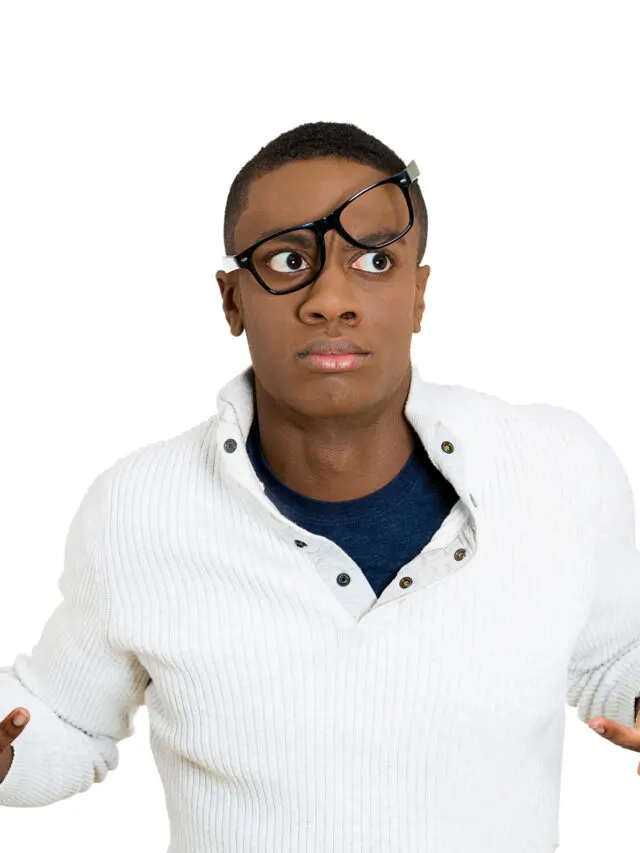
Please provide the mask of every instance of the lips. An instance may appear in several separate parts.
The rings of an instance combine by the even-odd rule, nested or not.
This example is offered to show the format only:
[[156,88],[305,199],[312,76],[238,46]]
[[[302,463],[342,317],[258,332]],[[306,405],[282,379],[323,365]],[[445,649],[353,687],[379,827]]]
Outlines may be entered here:
[[303,357],[305,364],[313,371],[318,372],[350,372],[358,369],[370,357],[369,353],[346,354],[332,355],[312,353],[308,353]]
[[298,353],[298,357],[304,357],[308,355],[328,355],[339,356],[359,354],[370,354],[355,342],[346,338],[334,339],[323,338],[312,342],[302,351]]

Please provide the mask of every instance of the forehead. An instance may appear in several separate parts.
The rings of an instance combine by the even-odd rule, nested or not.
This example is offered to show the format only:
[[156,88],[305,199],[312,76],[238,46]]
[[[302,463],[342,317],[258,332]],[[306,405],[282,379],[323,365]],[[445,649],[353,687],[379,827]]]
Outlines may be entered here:
[[387,176],[384,172],[363,164],[336,158],[319,158],[307,161],[296,161],[285,165],[255,180],[250,187],[247,204],[237,223],[235,234],[236,247],[241,249],[252,244],[267,234],[325,216],[353,194]]

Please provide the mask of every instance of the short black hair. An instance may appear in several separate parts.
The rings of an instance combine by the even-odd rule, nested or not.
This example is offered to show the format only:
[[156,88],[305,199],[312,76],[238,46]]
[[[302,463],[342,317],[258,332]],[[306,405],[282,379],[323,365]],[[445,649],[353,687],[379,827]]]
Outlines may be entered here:
[[[248,200],[249,189],[253,181],[289,162],[326,157],[336,157],[358,162],[373,167],[385,174],[392,175],[404,168],[405,164],[391,148],[354,124],[318,121],[310,123],[304,123],[283,133],[264,146],[242,167],[231,184],[226,203],[224,217],[224,242],[226,255],[234,255],[245,247],[235,248],[235,228]],[[415,182],[411,185],[410,193],[420,234],[417,265],[421,262],[427,244],[428,222],[426,206],[419,184]]]

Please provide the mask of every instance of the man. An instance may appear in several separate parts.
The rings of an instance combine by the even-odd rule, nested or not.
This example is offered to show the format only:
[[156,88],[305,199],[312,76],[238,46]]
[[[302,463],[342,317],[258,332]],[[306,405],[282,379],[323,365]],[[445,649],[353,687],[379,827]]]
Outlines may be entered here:
[[[167,795],[173,853],[257,851],[402,851],[406,853],[551,853],[556,847],[565,702],[576,707],[583,722],[606,722],[605,736],[620,746],[640,752],[634,700],[640,693],[640,556],[634,541],[633,500],[628,480],[613,450],[578,412],[543,404],[516,405],[467,387],[426,382],[409,356],[412,335],[420,331],[430,267],[421,264],[428,221],[414,161],[406,165],[386,145],[353,125],[317,122],[284,133],[259,151],[232,183],[225,213],[225,269],[216,273],[225,316],[234,337],[246,330],[252,365],[219,390],[215,415],[184,433],[128,454],[93,480],[70,526],[61,589],[65,597],[30,656],[23,654],[0,673],[0,705],[7,711],[0,748],[6,764],[0,806],[40,806],[84,791],[118,765],[117,742],[131,735],[136,708],[147,703],[154,753]],[[31,719],[20,736],[9,720],[21,708]]]

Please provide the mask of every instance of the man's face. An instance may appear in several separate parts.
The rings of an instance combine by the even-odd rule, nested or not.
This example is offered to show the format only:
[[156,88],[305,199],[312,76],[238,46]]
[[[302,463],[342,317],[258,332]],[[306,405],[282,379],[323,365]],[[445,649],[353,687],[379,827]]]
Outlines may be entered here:
[[[430,268],[416,266],[419,232],[416,220],[404,240],[378,250],[367,250],[349,244],[334,230],[326,235],[326,263],[318,279],[307,287],[291,294],[273,295],[262,288],[248,270],[217,273],[225,314],[233,335],[239,336],[245,328],[256,380],[274,401],[309,416],[330,418],[377,408],[396,391],[409,370],[411,335],[419,331],[424,305],[424,292]],[[347,198],[387,175],[367,165],[336,158],[322,158],[291,162],[252,182],[248,202],[236,226],[234,250],[240,252],[267,234],[325,216]],[[320,372],[312,369],[308,361],[297,356],[313,339],[347,337],[371,353],[358,369],[339,372]],[[388,252],[395,267],[391,272],[375,272],[390,265],[373,263],[379,252]]]

